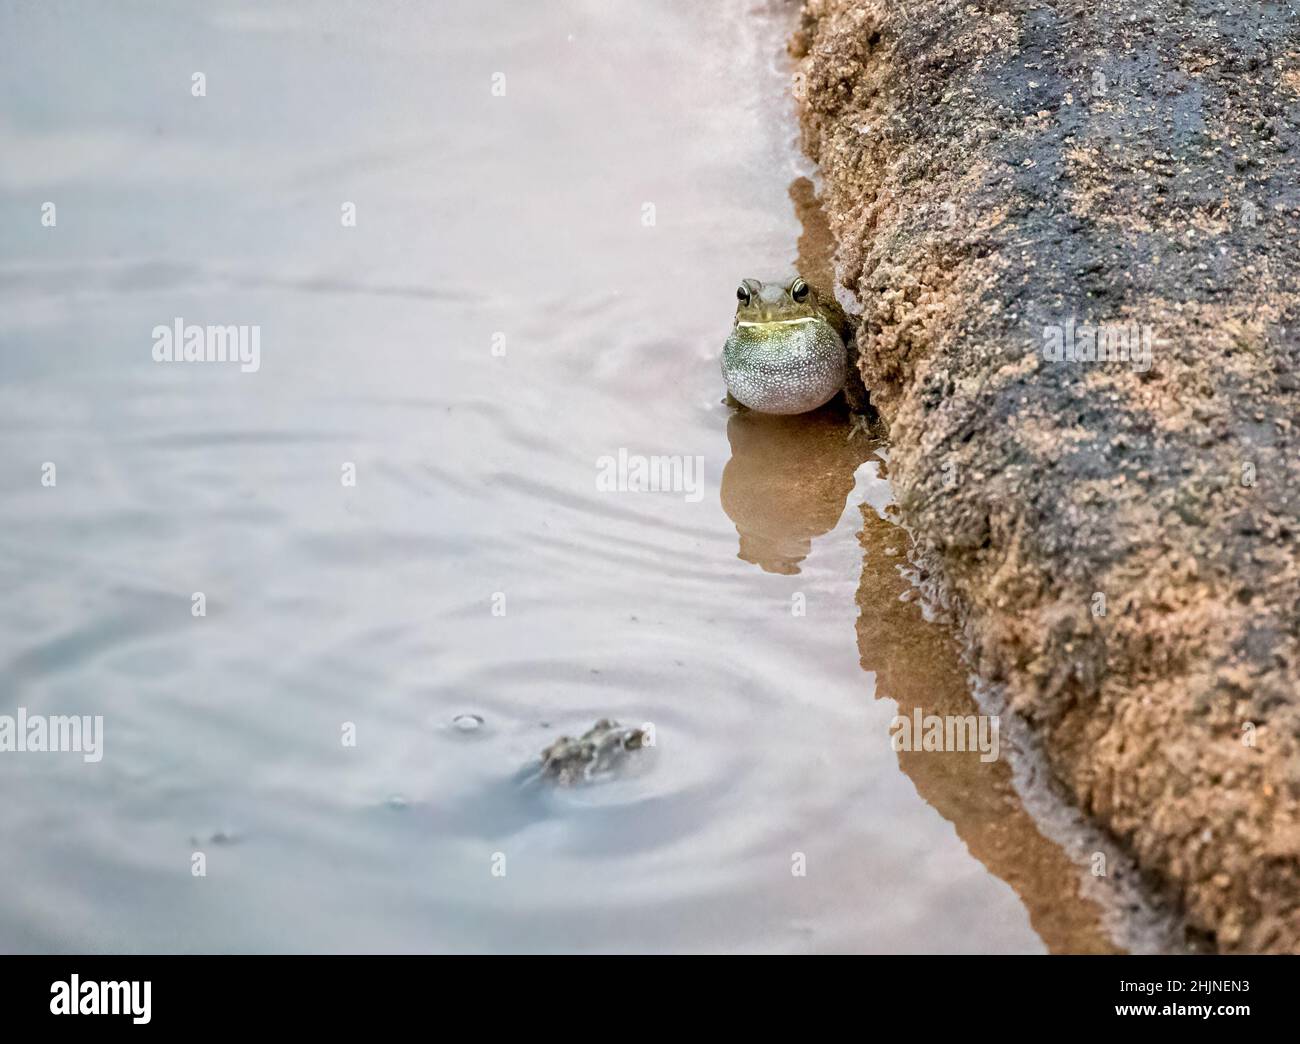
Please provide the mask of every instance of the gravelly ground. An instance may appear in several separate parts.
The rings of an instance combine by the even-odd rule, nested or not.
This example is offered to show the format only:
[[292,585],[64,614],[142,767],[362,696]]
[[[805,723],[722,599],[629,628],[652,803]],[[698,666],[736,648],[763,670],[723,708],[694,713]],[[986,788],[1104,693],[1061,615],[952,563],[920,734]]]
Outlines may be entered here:
[[[806,150],[820,165],[844,283],[863,305],[858,343],[864,377],[892,434],[892,476],[908,522],[937,562],[962,612],[975,665],[1035,725],[1058,779],[1185,908],[1189,922],[1223,951],[1300,951],[1300,438],[1300,177],[1300,16],[1284,3],[1230,6],[1201,0],[952,3],[947,0],[810,0],[793,43]],[[1105,344],[1152,342],[1150,360],[1088,361],[1086,329],[1107,326]],[[1056,359],[1070,322],[1082,357]]]

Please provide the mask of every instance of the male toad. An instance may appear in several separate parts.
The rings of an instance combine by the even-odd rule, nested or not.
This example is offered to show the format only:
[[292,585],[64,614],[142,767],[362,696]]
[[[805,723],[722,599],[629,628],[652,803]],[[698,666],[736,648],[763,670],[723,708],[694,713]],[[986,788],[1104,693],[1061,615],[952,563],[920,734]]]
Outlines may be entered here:
[[758,412],[772,414],[797,414],[819,408],[843,388],[848,406],[857,413],[866,407],[866,396],[853,354],[845,346],[852,341],[852,330],[844,313],[831,295],[822,295],[798,276],[786,284],[745,278],[737,290],[738,303],[733,329],[724,346],[721,369],[730,395],[741,404]]

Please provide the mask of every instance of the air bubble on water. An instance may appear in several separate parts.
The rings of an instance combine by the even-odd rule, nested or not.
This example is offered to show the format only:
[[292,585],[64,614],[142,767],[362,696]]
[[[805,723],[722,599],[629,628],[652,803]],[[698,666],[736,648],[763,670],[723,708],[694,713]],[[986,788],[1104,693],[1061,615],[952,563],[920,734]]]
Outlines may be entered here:
[[483,725],[484,720],[481,716],[474,714],[461,714],[452,719],[452,723],[459,731],[470,732],[477,730]]

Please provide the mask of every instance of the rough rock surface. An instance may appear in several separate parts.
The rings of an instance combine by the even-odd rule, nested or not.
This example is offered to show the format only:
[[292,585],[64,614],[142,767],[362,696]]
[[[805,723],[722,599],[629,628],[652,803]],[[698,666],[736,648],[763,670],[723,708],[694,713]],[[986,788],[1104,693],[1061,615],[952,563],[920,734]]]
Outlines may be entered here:
[[[1185,910],[1188,921],[1222,951],[1300,951],[1300,285],[1300,21],[1285,4],[1231,5],[1203,0],[995,0],[977,5],[946,0],[810,0],[793,43],[805,146],[825,177],[824,201],[840,246],[839,276],[863,306],[858,345],[865,380],[892,433],[892,475],[908,523],[939,563],[963,618],[974,663],[1035,726],[1056,777]],[[1066,324],[1136,324],[1153,335],[1151,364],[1058,360],[1051,334]]]

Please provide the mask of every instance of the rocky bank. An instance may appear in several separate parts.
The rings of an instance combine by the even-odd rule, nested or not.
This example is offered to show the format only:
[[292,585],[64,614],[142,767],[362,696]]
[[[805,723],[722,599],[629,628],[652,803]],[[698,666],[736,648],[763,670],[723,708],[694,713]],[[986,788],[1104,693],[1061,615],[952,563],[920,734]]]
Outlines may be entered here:
[[[1282,4],[1012,0],[975,4],[938,0],[809,0],[793,43],[805,149],[820,166],[842,282],[861,302],[860,368],[892,436],[891,474],[907,522],[939,569],[963,622],[973,665],[1032,724],[1055,775],[1081,807],[1121,842],[1206,941],[1224,951],[1300,951],[1300,285],[1300,21]],[[1095,360],[1097,342],[1121,359]]]

